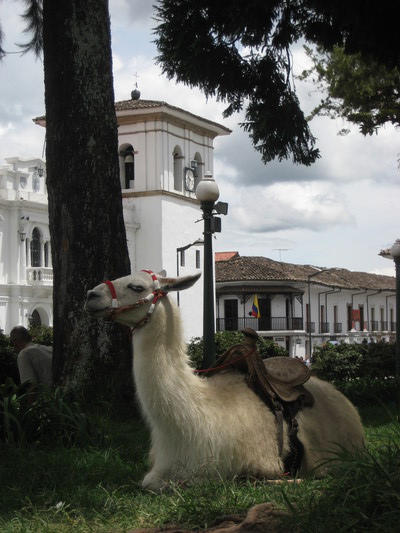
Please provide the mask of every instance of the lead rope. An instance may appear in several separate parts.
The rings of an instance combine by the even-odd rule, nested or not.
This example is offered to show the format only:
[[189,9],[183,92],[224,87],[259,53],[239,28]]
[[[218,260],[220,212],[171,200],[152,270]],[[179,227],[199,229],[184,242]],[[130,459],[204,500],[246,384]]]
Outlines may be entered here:
[[212,367],[205,369],[194,369],[193,372],[197,374],[200,373],[210,373],[216,371],[218,371],[231,366],[238,362],[243,360],[249,357],[256,349],[257,348],[254,348],[247,353],[242,356],[228,362],[228,363],[217,366]]

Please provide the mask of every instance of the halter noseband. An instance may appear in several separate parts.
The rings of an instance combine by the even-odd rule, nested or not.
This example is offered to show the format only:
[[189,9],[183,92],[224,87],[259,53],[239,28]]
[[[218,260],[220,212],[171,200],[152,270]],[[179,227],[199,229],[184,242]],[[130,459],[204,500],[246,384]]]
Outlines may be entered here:
[[153,292],[144,298],[143,298],[132,304],[120,307],[118,303],[116,292],[112,281],[106,279],[103,283],[107,285],[111,293],[112,299],[109,318],[111,320],[115,320],[117,316],[122,313],[134,310],[150,302],[152,302],[145,317],[137,324],[132,329],[132,331],[143,325],[149,321],[155,308],[156,303],[161,297],[166,296],[167,292],[161,290],[159,281],[153,271],[149,270],[142,270],[150,275],[153,281]]

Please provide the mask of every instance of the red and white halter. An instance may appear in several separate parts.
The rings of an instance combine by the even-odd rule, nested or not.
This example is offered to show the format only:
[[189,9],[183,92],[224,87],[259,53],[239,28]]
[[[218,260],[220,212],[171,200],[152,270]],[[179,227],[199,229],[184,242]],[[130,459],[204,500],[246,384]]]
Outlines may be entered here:
[[103,283],[107,285],[110,291],[112,298],[109,319],[114,321],[118,315],[138,308],[150,302],[152,302],[146,315],[139,323],[132,327],[132,331],[143,325],[149,321],[155,308],[157,301],[162,297],[167,295],[167,292],[161,290],[160,283],[153,271],[149,270],[142,270],[150,275],[153,281],[153,292],[144,298],[143,298],[132,304],[124,306],[119,306],[115,288],[112,281],[106,280]]

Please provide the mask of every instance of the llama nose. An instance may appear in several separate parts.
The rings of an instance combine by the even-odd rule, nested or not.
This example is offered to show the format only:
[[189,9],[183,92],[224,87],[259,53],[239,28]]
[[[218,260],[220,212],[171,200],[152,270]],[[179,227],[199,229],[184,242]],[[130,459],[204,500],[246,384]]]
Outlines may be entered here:
[[93,299],[99,296],[95,291],[96,290],[90,290],[88,291],[87,292],[87,300]]

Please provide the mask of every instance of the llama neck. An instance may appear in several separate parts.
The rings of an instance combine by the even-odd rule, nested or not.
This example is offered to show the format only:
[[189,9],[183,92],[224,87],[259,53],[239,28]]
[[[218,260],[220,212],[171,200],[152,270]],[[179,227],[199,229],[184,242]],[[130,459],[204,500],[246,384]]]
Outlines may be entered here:
[[203,395],[204,381],[193,374],[186,351],[178,308],[167,297],[158,303],[151,320],[134,334],[133,344],[134,350],[134,376],[136,384],[137,393],[143,409],[150,421],[156,424],[181,424],[193,418],[193,409],[198,410],[202,402]]

